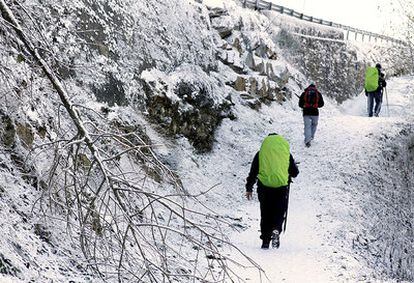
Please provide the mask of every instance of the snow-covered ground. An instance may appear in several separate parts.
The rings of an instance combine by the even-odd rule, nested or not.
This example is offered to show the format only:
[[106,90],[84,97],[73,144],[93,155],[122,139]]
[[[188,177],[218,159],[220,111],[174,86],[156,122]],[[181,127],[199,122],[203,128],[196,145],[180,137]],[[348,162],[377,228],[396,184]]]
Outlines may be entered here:
[[[362,94],[340,106],[326,98],[326,106],[320,110],[319,126],[315,140],[310,148],[306,148],[303,143],[303,125],[301,112],[297,105],[297,98],[282,105],[263,106],[258,112],[236,105],[238,121],[225,121],[218,131],[216,144],[213,154],[197,156],[189,158],[188,154],[178,154],[181,158],[179,171],[188,173],[183,185],[188,187],[205,189],[219,182],[219,187],[213,191],[215,203],[208,204],[215,208],[218,214],[231,216],[237,226],[246,226],[243,231],[234,233],[231,237],[231,241],[263,268],[270,282],[302,282],[381,281],[385,280],[378,271],[370,268],[364,258],[356,254],[353,244],[364,231],[362,225],[355,218],[361,208],[355,200],[358,196],[358,186],[369,186],[369,184],[359,184],[364,168],[371,166],[375,170],[382,170],[379,164],[370,164],[371,154],[378,150],[381,141],[378,137],[385,132],[391,137],[400,131],[402,127],[411,121],[413,108],[414,96],[410,88],[414,81],[411,77],[390,80],[388,86],[388,98],[390,117],[388,117],[385,96],[381,117],[366,118],[366,97]],[[299,164],[300,174],[291,186],[288,224],[286,233],[281,235],[281,247],[276,250],[261,250],[259,235],[259,205],[257,198],[250,202],[244,199],[244,183],[250,167],[250,163],[263,138],[270,132],[280,133],[290,141],[293,156]],[[262,278],[255,268],[246,269],[240,268],[239,275],[250,282],[257,282]]]
[[[238,275],[247,281],[256,282],[267,277],[272,282],[294,282],[385,281],[377,271],[372,269],[373,262],[354,250],[354,241],[364,241],[365,226],[360,223],[366,220],[358,217],[362,208],[356,199],[366,200],[359,189],[369,187],[368,178],[361,178],[369,165],[376,171],[386,170],[370,158],[384,147],[383,133],[392,138],[406,125],[412,121],[412,78],[400,78],[389,82],[389,93],[390,118],[384,101],[383,115],[379,118],[365,118],[365,96],[361,95],[341,106],[326,97],[327,104],[321,111],[320,127],[313,145],[310,149],[304,147],[302,115],[295,96],[281,105],[275,102],[256,111],[249,108],[238,92],[219,83],[211,93],[215,95],[231,93],[236,120],[225,119],[216,132],[213,153],[197,154],[186,138],[171,140],[161,135],[147,122],[141,121],[163,161],[177,171],[187,191],[195,194],[215,186],[209,194],[201,195],[200,200],[212,209],[215,216],[228,222],[240,231],[229,234],[231,241],[264,269],[266,276],[251,268],[246,269],[235,267]],[[0,262],[0,282],[27,282],[31,280],[43,282],[48,278],[52,281],[96,282],[81,272],[75,261],[82,262],[82,255],[75,256],[76,248],[67,238],[54,235],[62,244],[54,247],[46,241],[58,227],[50,222],[33,232],[31,225],[38,222],[36,214],[27,222],[26,212],[33,212],[32,207],[39,193],[18,176],[19,170],[13,171],[17,166],[9,157],[7,148],[2,161],[0,188],[2,219],[0,223],[4,236],[0,243],[0,257],[5,256],[4,262],[21,269],[13,281],[5,275]],[[190,63],[207,68],[215,65],[214,46],[209,44],[211,39],[207,11],[199,12],[188,3],[184,6],[174,1],[144,1],[134,8],[158,7],[137,20],[137,36],[141,45],[119,50],[122,58],[130,63],[147,56],[160,62],[157,70],[174,67],[173,61]],[[244,187],[251,161],[263,138],[270,132],[280,133],[290,141],[292,152],[299,164],[301,174],[292,185],[287,234],[282,235],[281,249],[261,251],[259,236],[259,205],[256,199],[249,203],[244,197]],[[277,51],[271,36],[278,28],[277,20],[269,20],[253,11],[238,9],[232,1],[204,0],[205,4],[209,3],[235,10],[229,16],[236,23],[243,14],[247,22],[251,22],[251,30],[246,28],[244,36],[253,42],[263,42]],[[299,81],[304,82],[305,78],[280,52],[274,53],[280,55],[274,65],[276,73],[291,73],[288,90],[297,90]],[[101,53],[98,59],[91,61],[93,75],[79,73],[86,84],[93,81],[109,68]],[[116,79],[126,82],[126,95],[141,91],[130,78],[137,66],[128,64]],[[19,88],[19,80],[13,81],[18,76],[25,83],[32,74],[26,66],[12,60],[15,69],[12,82]],[[48,113],[49,107],[37,107],[39,117],[30,111],[22,114],[21,124],[28,118],[38,121],[36,127],[53,112]],[[83,96],[76,97],[77,93],[84,93],[84,88],[76,86],[71,92],[79,104],[90,99]],[[179,76],[200,78],[198,73],[189,68]],[[131,120],[129,115],[142,117],[140,113],[132,113],[130,109],[116,108]],[[165,42],[155,35],[159,27],[164,29]],[[210,85],[214,76],[224,76],[229,73],[225,70],[206,79]],[[10,112],[20,107],[21,101],[16,101],[16,105],[4,107]],[[228,256],[244,261],[234,250]],[[192,19],[189,26],[179,15]],[[77,41],[73,40],[71,44],[61,44],[71,49]],[[291,20],[290,25],[296,27],[300,22]],[[276,25],[275,30],[268,30],[269,24]],[[38,161],[42,169],[49,164]],[[142,74],[150,79],[148,70]],[[206,225],[211,224],[212,219],[206,219]],[[38,95],[42,94],[43,87],[39,87]],[[28,100],[27,107],[35,102]],[[75,50],[83,55],[83,49]],[[217,63],[220,70],[225,67]],[[158,146],[167,143],[166,147]],[[167,77],[172,80],[171,73]]]
[[[303,146],[301,132],[302,124],[299,115],[281,118],[277,121],[288,128],[279,128],[277,124],[273,129],[287,135],[292,145],[294,155],[298,161],[301,173],[291,187],[291,192],[287,233],[282,236],[280,250],[260,250],[258,235],[259,211],[257,202],[245,204],[246,217],[251,227],[244,232],[233,236],[235,242],[264,268],[271,282],[336,282],[346,280],[356,281],[372,279],[372,271],[366,268],[365,263],[354,257],[348,240],[352,239],[354,231],[340,231],[349,220],[350,210],[353,210],[351,198],[346,192],[347,185],[344,173],[351,172],[368,161],[363,156],[381,141],[374,138],[383,132],[395,133],[412,113],[414,96],[409,88],[413,82],[413,78],[393,79],[389,84],[388,94],[390,117],[388,117],[385,98],[381,118],[366,118],[366,97],[361,95],[343,105],[341,112],[321,110],[320,124],[315,142],[310,149]],[[245,277],[255,282],[257,278],[246,273]],[[332,237],[337,238],[345,235],[345,240],[332,241]],[[269,116],[277,120],[277,114],[269,112]],[[335,246],[342,241],[344,246]]]

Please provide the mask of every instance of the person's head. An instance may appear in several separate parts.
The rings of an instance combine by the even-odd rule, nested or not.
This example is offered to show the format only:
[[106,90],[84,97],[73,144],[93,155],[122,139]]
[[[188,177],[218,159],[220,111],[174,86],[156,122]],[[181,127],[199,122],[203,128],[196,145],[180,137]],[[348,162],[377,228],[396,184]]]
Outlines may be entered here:
[[377,63],[375,67],[379,70],[383,69],[382,68],[381,64],[379,63]]

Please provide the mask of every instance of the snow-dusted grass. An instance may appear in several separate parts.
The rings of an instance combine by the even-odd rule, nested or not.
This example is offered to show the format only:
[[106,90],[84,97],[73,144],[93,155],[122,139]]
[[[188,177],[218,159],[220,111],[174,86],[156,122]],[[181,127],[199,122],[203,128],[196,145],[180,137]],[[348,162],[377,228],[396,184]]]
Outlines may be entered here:
[[[294,99],[282,105],[265,106],[258,112],[243,106],[238,93],[232,93],[238,121],[224,120],[216,136],[217,142],[211,154],[196,155],[186,139],[178,136],[176,143],[159,136],[151,125],[145,125],[153,143],[166,146],[157,147],[158,154],[181,176],[185,189],[194,194],[220,184],[210,193],[199,198],[220,217],[242,232],[229,235],[231,240],[262,265],[271,281],[311,282],[373,280],[378,272],[365,267],[374,262],[368,254],[366,263],[364,249],[357,254],[352,248],[355,242],[362,244],[373,238],[366,226],[366,219],[359,217],[364,209],[377,209],[366,204],[371,195],[365,195],[371,179],[362,177],[367,167],[372,166],[372,157],[384,147],[377,147],[378,137],[385,132],[392,138],[405,124],[412,110],[400,111],[410,98],[411,81],[397,81],[398,89],[391,84],[390,101],[391,118],[370,119],[362,117],[365,100],[362,96],[348,103],[357,105],[342,111],[331,100],[323,110],[317,138],[311,150],[303,148],[301,114]],[[71,33],[64,35],[65,29],[58,25],[60,20],[45,22],[51,31],[59,31],[56,47],[64,47],[59,54],[66,60],[63,49],[71,51],[66,55],[77,57],[77,78],[85,84],[91,83],[102,84],[105,72],[114,72],[117,78],[126,83],[126,96],[144,95],[134,80],[137,62],[144,63],[141,56],[154,58],[159,69],[170,71],[183,62],[208,68],[217,66],[210,27],[206,9],[196,12],[199,5],[194,2],[147,1],[134,3],[131,13],[140,20],[123,34],[136,43],[133,48],[122,48],[122,43],[115,45],[116,37],[108,37],[107,48],[117,50],[121,61],[119,66],[103,55],[97,55],[81,70],[86,52],[78,48],[79,43]],[[69,278],[78,282],[92,280],[85,268],[82,254],[75,239],[71,239],[53,219],[37,215],[32,205],[38,201],[42,188],[37,191],[20,177],[28,172],[10,159],[11,148],[2,148],[0,175],[0,226],[3,236],[0,241],[1,253],[21,272],[13,279],[0,274],[0,282],[39,281],[64,281]],[[280,251],[259,251],[258,226],[258,203],[244,200],[244,181],[254,154],[258,150],[261,141],[269,132],[279,132],[291,142],[294,156],[300,163],[301,174],[292,186],[290,215],[287,234],[283,236]],[[32,127],[43,126],[48,117],[52,123],[58,110],[53,92],[43,79],[32,80],[33,71],[27,63],[17,61],[14,55],[4,56],[4,64],[13,70],[2,77],[3,110],[18,122],[30,122]],[[270,23],[266,17],[249,9],[232,13],[231,20],[238,21],[240,16],[244,16],[249,27],[243,30],[245,36],[254,43],[263,41],[273,49],[275,45],[267,31]],[[89,93],[83,86],[67,80],[67,86],[75,103],[91,106]],[[288,86],[299,91],[297,82],[305,82],[304,76],[281,56],[274,67],[280,67],[280,74],[287,68],[292,75]],[[38,177],[43,177],[49,169],[52,155],[46,152],[37,156],[35,167]],[[253,282],[258,282],[258,272],[254,269],[241,269],[239,274]],[[69,30],[73,29],[69,22],[75,14],[59,10],[62,24]],[[129,122],[133,121],[130,107],[116,108],[120,113],[111,112],[108,116],[127,116]],[[216,78],[235,74],[220,70],[224,67],[218,62],[219,73],[210,72]],[[72,126],[63,114],[60,126],[66,131]],[[147,187],[153,191],[169,191],[156,183]],[[110,35],[118,27],[110,21],[101,28],[107,27]],[[45,235],[34,229],[39,224],[46,226]],[[239,9],[230,1],[223,6],[230,9]],[[56,136],[50,124],[47,129],[53,140]],[[14,153],[24,151],[22,145],[18,143]],[[207,0],[215,5],[222,5],[223,1]],[[32,101],[37,95],[49,98]],[[93,108],[98,111],[102,105],[97,103]],[[140,11],[147,11],[147,16],[141,17]],[[77,7],[71,3],[65,2],[64,6]],[[28,1],[34,8],[38,1]],[[207,226],[212,220],[202,219]],[[35,135],[35,144],[39,143],[39,136]],[[135,172],[141,168],[130,166]],[[183,21],[184,17],[192,19],[188,22]],[[189,70],[179,75],[185,77]],[[160,35],[167,36],[160,42]],[[358,190],[361,184],[366,190]],[[188,250],[180,254],[186,257]],[[52,6],[54,1],[45,1]],[[376,165],[374,170],[383,170]],[[272,32],[279,30],[277,25]]]

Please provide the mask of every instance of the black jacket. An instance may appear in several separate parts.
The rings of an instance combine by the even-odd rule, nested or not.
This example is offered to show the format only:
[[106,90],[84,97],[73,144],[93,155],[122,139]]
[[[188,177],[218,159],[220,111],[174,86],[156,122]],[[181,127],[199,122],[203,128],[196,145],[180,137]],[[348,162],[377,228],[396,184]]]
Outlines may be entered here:
[[311,87],[316,87],[313,85],[311,85],[307,87],[301,95],[299,99],[299,104],[298,104],[300,108],[303,108],[303,116],[319,116],[319,112],[318,108],[320,108],[324,106],[324,102],[323,97],[319,91],[317,90],[316,89],[318,96],[318,106],[317,108],[313,107],[305,107],[305,94],[307,90]]
[[383,73],[379,71],[379,80],[378,84],[379,84],[377,92],[378,91],[382,91],[386,86],[385,76],[384,73]]
[[[263,185],[257,178],[259,171],[259,152],[257,152],[252,162],[249,174],[246,180],[247,181],[246,186],[246,190],[247,192],[251,192],[253,191],[253,187],[257,180],[258,187],[264,188],[267,187]],[[288,170],[289,174],[289,183],[291,177],[296,177],[299,173],[299,171],[293,158],[291,154],[290,157],[289,166]]]

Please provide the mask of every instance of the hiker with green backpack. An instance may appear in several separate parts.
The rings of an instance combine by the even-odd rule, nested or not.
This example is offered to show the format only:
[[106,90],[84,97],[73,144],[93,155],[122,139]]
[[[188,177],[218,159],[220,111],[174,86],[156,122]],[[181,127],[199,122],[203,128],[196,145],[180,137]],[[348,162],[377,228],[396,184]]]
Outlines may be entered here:
[[299,171],[293,158],[290,152],[290,146],[287,140],[280,135],[273,133],[267,136],[263,141],[259,151],[254,157],[249,174],[246,180],[246,196],[248,200],[252,200],[253,187],[257,181],[257,191],[260,204],[261,219],[260,225],[262,244],[261,249],[268,249],[271,241],[273,248],[278,248],[280,244],[279,236],[282,231],[282,225],[286,230],[287,212],[289,197],[289,190],[291,179],[298,175]]
[[[367,108],[368,116],[370,117],[374,116],[378,117],[381,110],[382,101],[383,95],[383,90],[386,86],[385,75],[381,72],[382,68],[378,62],[375,67],[367,67],[365,75],[365,94],[367,97]],[[373,106],[375,101],[375,107]]]

